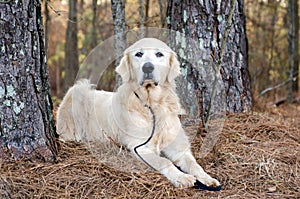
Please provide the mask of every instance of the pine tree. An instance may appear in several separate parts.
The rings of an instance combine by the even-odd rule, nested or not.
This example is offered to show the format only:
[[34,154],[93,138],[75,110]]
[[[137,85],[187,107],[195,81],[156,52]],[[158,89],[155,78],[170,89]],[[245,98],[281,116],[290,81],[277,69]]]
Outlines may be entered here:
[[77,74],[79,69],[78,50],[78,40],[77,35],[78,31],[77,22],[77,0],[69,0],[69,16],[66,33],[65,54],[65,68],[64,87],[64,91],[67,91],[69,87],[73,85]]
[[[188,97],[184,97],[183,102],[184,106],[190,107],[190,111],[206,120],[209,114],[210,105],[213,95],[222,98],[221,94],[226,96],[226,110],[230,112],[242,112],[251,110],[250,78],[248,69],[247,54],[247,41],[245,25],[244,5],[242,0],[217,1],[203,0],[205,1],[187,0],[179,1],[169,0],[168,4],[167,17],[168,28],[182,33],[182,35],[176,34],[172,37],[175,41],[173,46],[180,57],[182,71],[184,76],[188,83],[180,86],[180,91],[181,95],[188,96],[196,95],[196,99],[202,99],[197,103]],[[214,84],[214,77],[210,77],[211,74],[220,74],[220,82],[215,82],[219,87],[222,83],[224,93],[213,93],[211,86]],[[207,84],[210,80],[210,86]]]
[[[116,68],[119,64],[122,55],[126,48],[126,33],[125,35],[126,28],[125,9],[125,5],[124,0],[111,0],[111,7],[114,24],[114,46],[116,59],[115,64]],[[116,81],[117,86],[121,85],[121,77],[117,74]]]
[[43,27],[42,23],[41,2],[37,0],[25,0],[21,1],[10,1],[6,3],[0,3],[1,8],[0,23],[0,156],[2,160],[7,161],[25,158],[36,158],[48,161],[55,160],[57,152],[56,134],[52,112],[52,103],[49,91],[49,79],[45,52]]

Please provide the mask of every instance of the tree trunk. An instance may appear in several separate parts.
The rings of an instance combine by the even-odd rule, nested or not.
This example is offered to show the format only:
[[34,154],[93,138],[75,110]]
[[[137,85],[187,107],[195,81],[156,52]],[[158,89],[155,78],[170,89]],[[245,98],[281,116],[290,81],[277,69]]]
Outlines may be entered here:
[[298,82],[299,74],[299,26],[298,5],[298,0],[288,0],[288,40],[289,60],[289,67],[290,77],[289,92],[288,97],[290,102],[293,102],[293,94],[294,92],[298,92],[299,88]]
[[139,0],[139,5],[140,21],[140,39],[141,39],[145,37],[145,27],[144,29],[145,21],[145,11],[144,13],[145,7],[144,0]]
[[164,0],[158,0],[160,13],[160,19],[161,27],[163,28],[165,27],[166,17],[165,18],[166,13],[164,12],[165,4],[163,1]]
[[[227,111],[232,112],[240,112],[249,111],[251,107],[250,80],[248,69],[247,56],[247,42],[245,24],[244,5],[242,0],[211,1],[209,0],[200,1],[192,0],[184,0],[179,2],[174,0],[168,1],[167,20],[168,28],[183,33],[180,37],[179,33],[173,36],[175,49],[180,57],[182,71],[184,78],[188,83],[180,86],[180,91],[181,95],[188,96],[196,95],[197,99],[201,99],[196,103],[188,97],[183,98],[183,106],[190,107],[190,111],[206,120],[209,114],[209,110],[211,105],[212,96],[222,97],[222,93],[213,91],[213,85],[223,86],[225,91]],[[220,82],[216,81],[219,73],[221,75]]]
[[149,12],[150,0],[146,0],[145,7],[145,25],[148,26],[149,20]]
[[98,43],[97,38],[97,21],[98,23],[97,18],[97,0],[93,0],[92,3],[93,14],[92,23],[92,36],[91,49],[92,49],[97,46]]
[[69,0],[69,16],[66,33],[65,54],[65,68],[64,87],[64,91],[67,91],[68,88],[73,85],[79,68],[78,53],[77,25],[77,0]]
[[[115,62],[115,66],[116,68],[119,64],[120,60],[123,53],[126,48],[126,33],[125,35],[126,28],[125,9],[125,5],[123,0],[111,0],[111,7],[114,24],[114,46],[116,59]],[[116,84],[117,86],[121,85],[122,79],[121,81],[121,77],[118,74],[116,77]]]
[[49,79],[45,52],[43,27],[42,23],[41,2],[37,0],[25,0],[21,1],[13,1],[4,4],[0,4],[1,13],[0,18],[0,113],[0,156],[2,160],[7,161],[25,158],[37,158],[47,161],[51,161],[55,160],[57,152],[56,134],[52,112],[52,103],[49,91]]
[[45,16],[45,51],[47,55],[48,46],[49,36],[49,27],[51,19],[49,12],[48,3],[48,1],[46,1],[44,2]]

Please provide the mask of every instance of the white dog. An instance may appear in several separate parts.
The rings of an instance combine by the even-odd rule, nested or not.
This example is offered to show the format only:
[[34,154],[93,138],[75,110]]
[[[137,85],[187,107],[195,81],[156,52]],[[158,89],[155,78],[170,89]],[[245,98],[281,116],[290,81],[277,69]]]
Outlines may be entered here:
[[65,141],[72,140],[80,141],[85,140],[114,140],[125,146],[144,162],[164,175],[177,187],[189,187],[194,185],[197,180],[206,185],[212,187],[218,187],[220,184],[217,180],[208,175],[196,161],[191,152],[189,141],[181,125],[178,115],[182,113],[178,98],[175,92],[175,84],[174,80],[180,73],[179,63],[174,52],[164,43],[158,39],[150,38],[146,38],[138,41],[131,46],[124,52],[124,56],[116,70],[122,77],[123,83],[116,92],[96,91],[87,80],[79,81],[68,91],[61,104],[58,110],[57,119],[57,129],[61,139]]

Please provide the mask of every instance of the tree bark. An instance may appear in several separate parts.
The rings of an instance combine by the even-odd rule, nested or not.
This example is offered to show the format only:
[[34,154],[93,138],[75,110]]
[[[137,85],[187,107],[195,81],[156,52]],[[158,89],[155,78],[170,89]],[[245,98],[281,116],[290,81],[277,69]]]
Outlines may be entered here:
[[47,55],[48,46],[49,38],[49,27],[51,19],[49,12],[48,3],[48,1],[47,0],[44,2],[45,16],[45,51]]
[[67,91],[68,88],[73,85],[79,68],[78,53],[78,41],[77,34],[78,30],[77,25],[77,0],[69,0],[69,16],[66,33],[65,54],[65,68],[64,87],[64,91]]
[[4,4],[0,3],[1,14],[0,15],[0,156],[2,160],[7,161],[15,160],[23,158],[36,158],[48,161],[52,161],[56,159],[57,149],[56,134],[52,112],[52,103],[50,95],[50,89],[44,42],[44,35],[42,21],[41,2],[37,0],[25,0],[21,1],[12,1]]
[[[186,85],[181,85],[180,95],[188,96],[195,95],[199,100],[198,104],[188,97],[184,97],[183,102],[184,106],[190,107],[191,111],[205,119],[209,111],[213,88],[208,88],[208,81],[214,82],[215,77],[208,77],[212,72],[206,72],[215,70],[214,74],[221,74],[221,81],[216,84],[223,84],[225,90],[227,109],[230,112],[242,112],[251,110],[250,78],[248,70],[247,53],[247,41],[245,25],[245,17],[243,7],[244,7],[243,0],[237,0],[236,4],[234,0],[218,1],[202,0],[204,1],[188,0],[179,1],[173,0],[168,1],[167,20],[168,28],[182,33],[182,35],[174,34],[174,46],[176,51],[180,57],[182,73],[184,77],[188,82]],[[222,95],[222,93],[215,93],[215,95]]]
[[166,12],[165,10],[169,2],[167,2],[163,0],[158,0],[159,6],[160,15],[160,19],[161,27],[164,28],[165,28],[166,20]]
[[[119,64],[120,60],[126,48],[126,33],[125,35],[126,27],[125,9],[125,5],[123,0],[111,0],[111,7],[114,24],[114,46],[116,59],[115,62],[115,66],[116,68]],[[122,81],[120,76],[118,74],[116,77],[116,86],[120,86]]]
[[98,23],[97,18],[97,12],[98,14],[97,7],[97,0],[93,0],[92,3],[93,14],[92,23],[92,37],[91,48],[92,46],[91,50],[92,49],[97,46],[98,43],[97,38],[97,21]]
[[288,0],[288,40],[289,62],[289,68],[290,78],[289,91],[288,98],[290,102],[293,102],[293,94],[294,92],[298,92],[299,88],[298,82],[299,80],[299,25],[298,4],[298,0]]
[[148,26],[149,18],[149,14],[150,0],[146,0],[145,7],[145,22],[146,28]]
[[144,29],[145,21],[145,5],[144,0],[139,0],[139,5],[140,3],[139,7],[140,19],[140,39],[144,38],[145,36],[145,27]]

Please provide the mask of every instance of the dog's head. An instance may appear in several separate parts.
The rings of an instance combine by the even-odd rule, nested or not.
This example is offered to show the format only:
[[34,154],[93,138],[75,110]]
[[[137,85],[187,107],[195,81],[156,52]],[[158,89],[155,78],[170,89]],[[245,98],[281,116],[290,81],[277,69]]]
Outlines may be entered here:
[[157,39],[153,38],[145,38],[138,41],[128,48],[124,53],[124,57],[121,59],[120,64],[115,70],[121,75],[123,82],[136,81],[139,85],[143,86],[163,84],[167,82],[172,82],[180,73],[180,69],[176,54],[163,42]]

